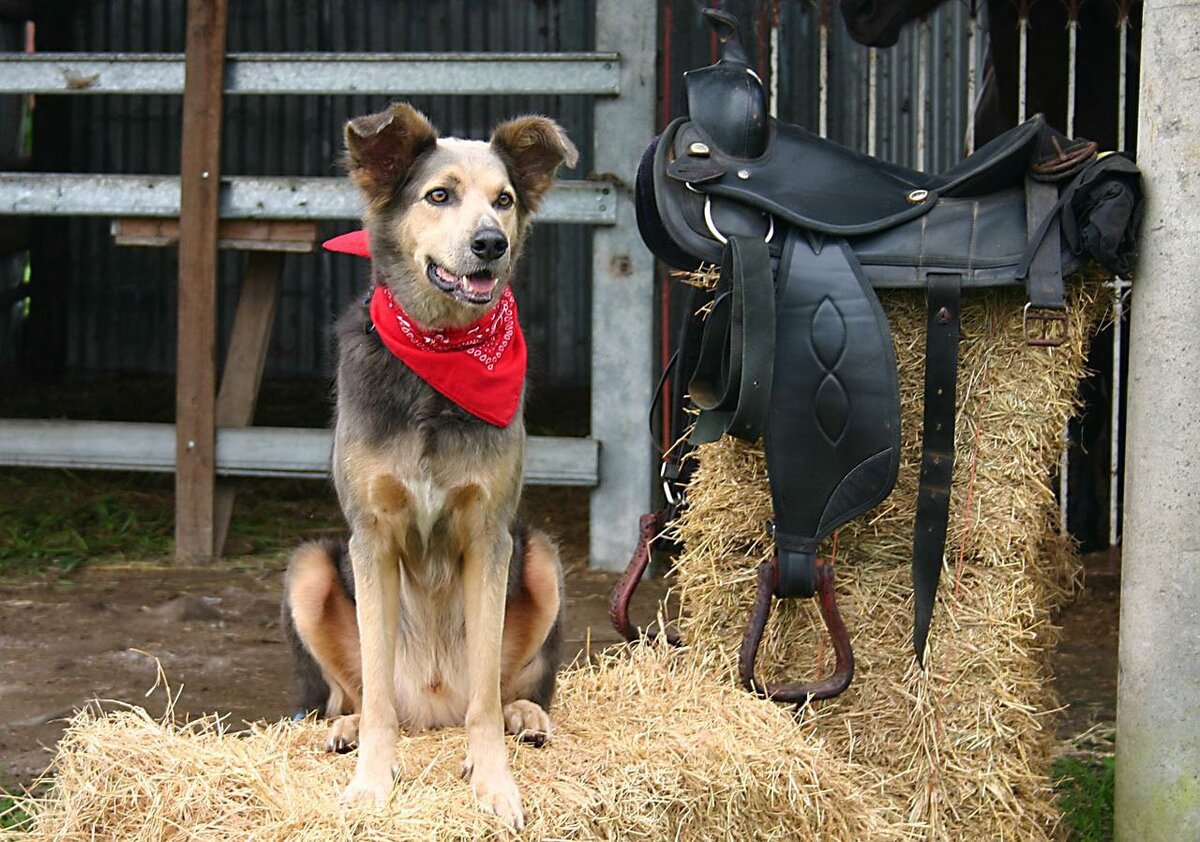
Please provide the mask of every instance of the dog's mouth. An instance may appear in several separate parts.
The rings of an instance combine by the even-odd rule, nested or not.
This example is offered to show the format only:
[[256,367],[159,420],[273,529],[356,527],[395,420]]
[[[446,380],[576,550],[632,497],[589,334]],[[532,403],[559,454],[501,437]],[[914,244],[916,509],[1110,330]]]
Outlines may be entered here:
[[437,288],[459,300],[474,304],[485,304],[493,299],[499,280],[495,275],[485,269],[468,274],[458,275],[431,261],[427,268],[427,276]]

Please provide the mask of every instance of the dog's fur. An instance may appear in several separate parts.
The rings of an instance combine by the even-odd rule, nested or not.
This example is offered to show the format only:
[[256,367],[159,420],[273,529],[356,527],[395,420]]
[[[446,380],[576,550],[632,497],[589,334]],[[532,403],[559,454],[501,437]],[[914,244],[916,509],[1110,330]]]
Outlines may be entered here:
[[[355,304],[338,322],[337,408],[333,460],[334,483],[351,532],[348,545],[308,544],[296,551],[287,574],[282,617],[294,650],[301,707],[333,717],[327,745],[332,751],[358,745],[357,767],[343,800],[384,800],[392,790],[398,730],[466,724],[466,774],[481,806],[520,828],[524,821],[519,794],[508,766],[504,731],[540,742],[551,731],[547,709],[555,688],[563,583],[556,547],[545,535],[515,523],[522,478],[524,429],[520,411],[506,428],[491,426],[443,398],[388,351],[369,326],[367,307]],[[460,327],[475,321],[495,305],[512,274],[536,207],[562,164],[574,165],[578,154],[559,126],[544,117],[524,117],[499,125],[488,142],[440,138],[424,115],[404,103],[380,113],[357,118],[346,125],[347,168],[366,199],[365,223],[370,237],[376,283],[386,283],[396,300],[423,328]],[[501,254],[480,248],[480,232],[508,244]]]

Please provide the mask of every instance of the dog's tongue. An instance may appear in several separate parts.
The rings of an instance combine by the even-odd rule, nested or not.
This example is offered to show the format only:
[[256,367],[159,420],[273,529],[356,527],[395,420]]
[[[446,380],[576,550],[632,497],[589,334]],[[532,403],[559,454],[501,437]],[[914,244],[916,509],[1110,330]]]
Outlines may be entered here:
[[497,285],[497,281],[496,277],[489,274],[476,274],[467,276],[466,281],[466,286],[473,292],[479,294],[487,294],[492,292]]

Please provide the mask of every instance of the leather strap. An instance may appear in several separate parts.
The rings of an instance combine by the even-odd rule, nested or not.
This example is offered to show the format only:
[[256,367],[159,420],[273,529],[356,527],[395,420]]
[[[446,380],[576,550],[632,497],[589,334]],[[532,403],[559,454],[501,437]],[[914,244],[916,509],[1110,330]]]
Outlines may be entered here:
[[949,512],[949,501],[954,459],[954,437],[956,402],[956,382],[960,328],[961,274],[931,273],[927,277],[927,298],[928,308],[921,468],[916,510],[912,564],[915,610],[913,643],[917,660],[922,666],[944,554]]
[[725,433],[753,442],[761,436],[770,395],[775,353],[775,292],[767,245],[759,238],[735,236],[730,238],[724,249],[720,275],[712,309],[707,318],[695,370],[689,383],[688,391],[693,401],[702,411],[690,440],[693,445],[713,441]]
[[1029,303],[1035,309],[1066,310],[1060,242],[1060,214],[1062,206],[1056,184],[1026,179],[1026,213],[1029,242],[1028,250],[1017,272],[1017,278],[1025,277]]

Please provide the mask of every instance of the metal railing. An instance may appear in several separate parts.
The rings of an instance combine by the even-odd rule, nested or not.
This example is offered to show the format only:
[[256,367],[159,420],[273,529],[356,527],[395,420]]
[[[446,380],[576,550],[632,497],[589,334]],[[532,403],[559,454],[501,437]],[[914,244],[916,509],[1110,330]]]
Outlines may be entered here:
[[[596,52],[583,53],[229,54],[223,86],[228,95],[273,94],[562,94],[595,96],[595,169],[600,179],[560,182],[548,196],[538,221],[593,225],[593,405],[590,438],[531,437],[526,460],[527,482],[592,487],[590,563],[603,569],[620,567],[634,542],[638,515],[649,508],[651,482],[650,447],[644,429],[644,407],[649,403],[652,379],[652,261],[641,247],[634,221],[632,189],[638,155],[653,134],[657,7],[651,0],[596,0]],[[173,471],[176,441],[173,425],[0,420],[0,464]],[[180,179],[175,176],[30,173],[0,173],[0,215],[174,217],[180,214]],[[184,56],[173,54],[0,54],[0,92],[44,95],[181,94],[184,87]],[[359,201],[343,178],[222,177],[218,212],[223,219],[358,219]],[[221,475],[319,476],[328,469],[329,437],[325,431],[252,427],[218,429],[214,472]]]

